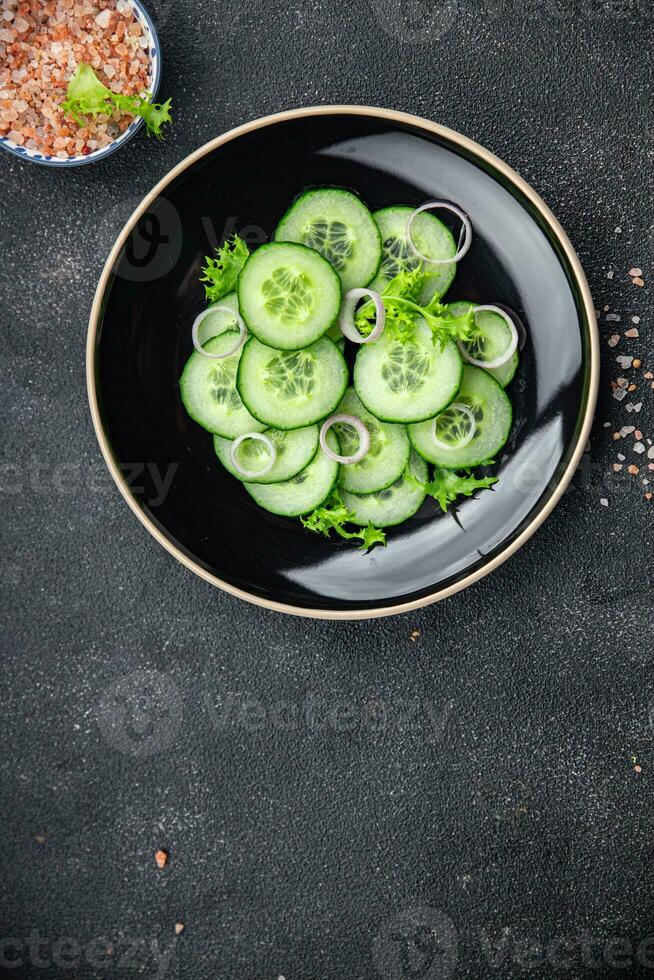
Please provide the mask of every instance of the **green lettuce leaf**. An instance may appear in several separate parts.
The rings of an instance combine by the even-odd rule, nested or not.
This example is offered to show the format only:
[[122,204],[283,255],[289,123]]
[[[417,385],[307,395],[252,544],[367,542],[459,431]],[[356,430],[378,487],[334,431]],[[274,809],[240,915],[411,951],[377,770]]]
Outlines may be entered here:
[[162,129],[165,124],[172,121],[170,111],[171,99],[162,104],[156,104],[151,101],[151,96],[128,96],[118,93],[114,93],[101,82],[90,65],[81,62],[77,67],[68,84],[66,100],[61,104],[61,108],[68,114],[73,117],[79,126],[84,126],[84,116],[102,114],[111,115],[115,110],[142,117],[145,121],[148,134],[163,138]]
[[351,521],[353,516],[343,502],[337,489],[335,490],[324,505],[316,509],[309,515],[301,520],[302,525],[308,530],[328,537],[332,529],[340,536],[345,539],[361,538],[361,550],[367,550],[377,543],[386,546],[386,536],[382,529],[375,528],[371,523],[366,527],[349,532],[343,525]]
[[419,480],[408,471],[404,475],[413,485],[421,488],[428,495],[434,498],[439,504],[443,512],[460,496],[472,496],[476,490],[491,487],[497,482],[498,477],[485,477],[477,478],[470,474],[460,475],[453,471],[435,467],[432,480],[425,482]]
[[205,256],[205,265],[202,270],[204,274],[199,281],[206,283],[205,288],[206,298],[209,303],[214,303],[235,289],[238,278],[250,254],[246,242],[235,235],[215,250],[215,258]]

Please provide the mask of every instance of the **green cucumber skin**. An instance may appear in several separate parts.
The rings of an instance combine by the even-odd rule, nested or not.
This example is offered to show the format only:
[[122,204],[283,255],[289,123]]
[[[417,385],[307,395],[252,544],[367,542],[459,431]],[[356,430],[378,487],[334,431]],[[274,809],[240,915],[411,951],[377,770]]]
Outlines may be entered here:
[[[324,264],[338,292],[337,304],[333,317],[325,326],[322,332],[311,341],[312,344],[327,333],[338,321],[342,299],[342,287],[340,278],[331,265],[315,250],[300,243],[290,242],[278,242],[274,241],[260,246],[256,251],[251,254],[249,261],[261,252],[276,248],[280,245],[288,245],[296,249],[302,249],[311,254],[319,257]],[[310,345],[310,343],[299,347],[290,344],[283,346],[278,344],[272,345],[270,341],[257,333],[258,327],[254,329],[247,319],[242,307],[247,304],[246,296],[247,286],[247,278],[243,276],[247,266],[247,261],[237,283],[237,293],[240,311],[249,332],[263,344],[282,350],[297,350]]]
[[[232,440],[238,437],[234,433],[223,428],[219,429],[210,427],[189,407],[188,400],[185,393],[185,385],[187,373],[190,373],[194,356],[203,356],[194,351],[189,357],[184,367],[178,383],[178,387],[180,398],[186,413],[193,421],[206,431],[213,435]],[[262,431],[258,426],[266,427],[253,416],[249,413],[254,423],[254,429],[251,431]],[[243,402],[243,406],[247,413],[247,407]]]
[[[279,484],[271,484],[266,487],[260,485],[244,482],[243,486],[258,506],[270,513],[277,515],[275,516],[296,518],[312,512],[316,508],[321,506],[327,501],[338,484],[340,469],[340,465],[334,461],[325,458],[325,463],[333,463],[333,478],[326,493],[318,500],[312,501],[310,505],[301,509],[295,509],[291,512],[278,509],[263,504],[256,499],[256,492],[282,487],[291,481],[284,481]],[[334,452],[338,452],[340,447],[336,434],[331,429],[327,436],[327,440]],[[320,447],[314,458],[308,466],[313,465],[320,451]]]
[[[410,424],[407,429],[412,446],[416,453],[427,462],[444,469],[453,470],[465,470],[484,465],[488,463],[488,453],[482,458],[474,458],[464,464],[448,462],[444,462],[440,459],[436,461],[428,457],[418,449]],[[510,436],[513,423],[513,406],[505,391],[498,381],[487,372],[482,369],[475,369],[482,371],[497,388],[500,395],[508,409],[508,418],[502,443],[496,447],[492,455],[499,453],[504,447]]]
[[[291,480],[314,461],[316,455],[320,448],[318,432],[316,439],[315,448],[310,458],[306,461],[293,472],[280,481],[270,480],[265,477],[257,479],[253,478],[245,478],[228,468],[220,457],[217,448],[217,442],[218,436],[214,436],[214,450],[219,461],[225,470],[232,476],[240,482],[263,486],[272,485],[276,482],[285,482]],[[295,430],[282,430],[285,431],[297,431]],[[266,429],[263,434],[270,430]]]
[[[337,467],[335,479],[334,480],[328,491],[319,503],[314,504],[308,509],[291,514],[286,513],[268,508],[257,502],[250,493],[251,498],[257,506],[269,513],[279,517],[287,517],[291,519],[301,517],[310,513],[315,509],[324,505],[338,485],[339,471]],[[242,483],[246,490],[248,489],[248,484]],[[262,486],[255,484],[250,484],[253,486]]]
[[[346,492],[351,494],[354,496],[363,496],[382,491],[389,488],[394,483],[397,481],[398,477],[396,475],[394,478],[389,480],[382,485],[378,486],[373,489],[364,491],[356,491],[342,487],[340,488]],[[411,451],[413,447],[409,440],[408,443],[405,464],[405,468],[409,461]],[[343,470],[344,466],[341,466],[341,470]]]
[[[291,220],[293,212],[308,198],[321,191],[333,191],[355,199],[367,212],[371,220],[371,230],[376,231],[376,237],[378,245],[378,259],[374,270],[365,282],[358,282],[353,285],[349,285],[347,288],[361,288],[367,286],[377,277],[383,256],[383,244],[380,231],[374,216],[365,203],[353,192],[343,188],[333,187],[320,187],[306,190],[297,197],[286,210],[276,227],[274,235],[274,241],[287,241],[289,240],[278,236],[284,235],[284,225]],[[347,287],[343,286],[344,291]]]
[[[432,299],[435,292],[442,298],[449,289],[456,276],[457,270],[456,263],[452,263],[453,268],[446,272],[447,266],[433,267],[433,272],[429,277],[429,281],[424,285],[419,298],[421,303],[425,305]],[[373,217],[379,226],[378,218],[383,220],[386,216],[394,217],[393,212],[402,212],[402,216],[407,220],[415,209],[405,205],[392,205],[373,212]],[[371,280],[371,286],[381,292],[385,283],[389,281],[388,277],[381,278],[381,267],[384,256],[384,239],[382,235],[382,255],[375,280]],[[440,219],[430,212],[423,212],[438,221],[448,232],[456,253],[456,242],[453,235]],[[433,289],[433,283],[441,280],[441,290]],[[375,282],[379,276],[381,281]]]
[[[500,384],[502,388],[507,388],[515,376],[520,362],[519,355],[516,350],[510,361],[498,368],[492,369],[482,368]],[[454,315],[462,315],[466,313],[469,307],[479,305],[468,301],[456,301],[447,305]]]
[[463,374],[463,359],[460,358],[461,361],[459,373],[459,380],[456,392],[442,405],[435,411],[430,411],[430,413],[423,417],[410,420],[400,419],[374,412],[366,403],[365,398],[365,393],[362,395],[361,389],[357,387],[356,366],[355,362],[353,385],[360,400],[366,409],[368,411],[381,421],[390,423],[407,425],[407,430],[409,425],[425,421],[433,417],[443,410],[456,399],[461,385]]
[[[385,527],[396,527],[401,525],[416,515],[426,498],[426,492],[417,495],[417,499],[414,508],[409,512],[405,512],[403,516],[393,521],[381,521],[374,526]],[[411,467],[413,474],[416,478],[426,482],[428,478],[428,469],[422,457],[417,454],[418,458]],[[364,498],[373,495],[355,495],[343,490],[341,495],[346,507],[348,503],[348,496],[355,499],[358,497]],[[365,526],[364,524],[357,521],[353,521],[360,526]],[[417,467],[419,468],[419,472],[415,472]],[[422,468],[418,465],[422,463]]]
[[[243,348],[243,353],[239,362],[236,381],[236,387],[243,404],[252,417],[256,419],[265,428],[271,427],[287,431],[308,426],[322,421],[334,412],[336,407],[342,399],[348,386],[349,380],[349,373],[343,352],[334,341],[330,341],[337,351],[343,366],[343,382],[335,406],[326,415],[322,414],[308,421],[303,421],[299,424],[295,425],[285,425],[278,422],[273,423],[264,420],[250,410],[241,393],[240,382],[241,384],[241,371],[243,359],[243,355],[250,341],[248,340]],[[324,334],[319,340],[330,340]]]

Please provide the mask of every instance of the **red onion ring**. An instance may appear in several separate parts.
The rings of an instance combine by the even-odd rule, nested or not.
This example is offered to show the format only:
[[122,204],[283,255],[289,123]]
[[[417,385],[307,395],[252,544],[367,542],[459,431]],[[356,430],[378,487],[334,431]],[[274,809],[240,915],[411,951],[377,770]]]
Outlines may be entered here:
[[[386,312],[380,294],[371,289],[363,288],[357,288],[346,291],[339,315],[339,324],[341,331],[346,338],[355,343],[360,344],[370,343],[378,339],[384,329]],[[354,312],[357,304],[363,297],[369,297],[375,305],[376,315],[375,326],[370,335],[364,338],[354,324]]]
[[[358,463],[366,456],[370,448],[370,433],[366,426],[358,417],[342,413],[338,413],[329,417],[323,424],[320,431],[320,445],[323,452],[330,458],[344,465],[349,465]],[[340,455],[332,451],[327,444],[326,437],[329,430],[335,423],[345,423],[354,427],[359,435],[359,448],[356,453],[349,457]]]
[[[467,253],[471,247],[473,234],[471,221],[466,213],[456,205],[442,201],[433,201],[425,204],[415,210],[408,219],[406,233],[408,244],[415,255],[428,265],[447,265],[461,260]],[[414,243],[411,233],[411,229],[413,222],[419,213],[428,210],[433,210],[439,208],[445,209],[457,215],[463,221],[455,256],[445,259],[433,259],[420,252]]]
[[[198,315],[195,320],[192,327],[192,338],[195,349],[201,354],[209,358],[218,359],[222,359],[230,356],[237,352],[246,340],[247,335],[247,331],[245,323],[239,313],[227,306],[213,305]],[[224,353],[210,353],[206,351],[199,341],[199,329],[205,318],[217,311],[227,312],[237,321],[239,329],[239,336],[234,346]]]
[[495,313],[503,318],[509,327],[511,334],[511,340],[507,349],[504,353],[492,361],[485,361],[474,358],[470,355],[462,341],[458,341],[458,347],[463,358],[469,363],[475,366],[483,368],[487,370],[499,367],[506,363],[514,354],[518,346],[519,338],[518,331],[512,319],[506,311],[498,306],[490,305],[477,306],[473,310],[473,318],[478,313],[486,311]]
[[[277,456],[277,450],[272,440],[263,433],[251,432],[240,436],[233,442],[230,448],[230,460],[233,466],[242,477],[249,478],[253,478],[262,476],[270,472],[275,463]],[[236,453],[241,444],[245,441],[250,439],[262,442],[268,449],[270,453],[270,461],[265,467],[254,471],[244,469],[238,462],[236,458]]]
[[[477,426],[475,417],[470,408],[462,403],[452,402],[444,411],[455,408],[468,417],[472,424],[470,431],[465,440],[457,444],[456,449],[463,449],[470,443],[475,434]],[[434,417],[432,437],[435,443],[439,448],[448,450],[454,447],[439,440],[436,434],[436,424],[439,416]]]

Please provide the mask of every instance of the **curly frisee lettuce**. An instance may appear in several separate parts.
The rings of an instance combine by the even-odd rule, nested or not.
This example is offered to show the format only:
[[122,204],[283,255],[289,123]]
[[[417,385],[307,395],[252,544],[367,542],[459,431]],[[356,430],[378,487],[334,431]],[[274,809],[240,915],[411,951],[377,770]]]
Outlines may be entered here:
[[[386,311],[386,329],[391,331],[396,338],[402,342],[408,342],[413,336],[418,318],[422,318],[432,331],[434,343],[439,342],[443,345],[450,338],[463,341],[471,341],[476,335],[475,321],[472,310],[462,315],[456,316],[451,313],[448,306],[441,303],[438,294],[424,307],[418,302],[418,295],[426,279],[421,263],[415,269],[402,271],[387,283],[380,296]],[[375,311],[373,303],[368,301],[356,313],[355,324],[362,336],[368,336],[372,330]]]
[[470,474],[460,475],[452,471],[435,467],[432,480],[425,482],[419,480],[407,470],[405,476],[407,480],[437,501],[444,513],[459,496],[472,496],[476,490],[492,487],[497,481],[497,477],[485,477],[477,478]]
[[250,254],[246,242],[235,235],[215,249],[215,257],[205,256],[205,264],[202,269],[203,275],[200,280],[204,285],[207,300],[210,304],[216,302],[234,290],[241,272]]
[[61,104],[61,108],[76,120],[78,126],[84,126],[84,116],[103,114],[111,116],[116,110],[144,118],[148,134],[163,139],[162,127],[173,120],[170,113],[171,99],[161,104],[152,103],[151,96],[127,95],[113,92],[100,81],[90,65],[81,62],[77,67],[68,84],[66,100]]
[[301,518],[301,522],[305,529],[328,537],[332,529],[343,539],[361,539],[360,549],[367,550],[377,543],[386,546],[386,534],[380,529],[376,528],[371,524],[354,531],[348,531],[343,525],[352,521],[353,515],[344,504],[338,491],[334,491],[324,505],[316,509],[306,518]]

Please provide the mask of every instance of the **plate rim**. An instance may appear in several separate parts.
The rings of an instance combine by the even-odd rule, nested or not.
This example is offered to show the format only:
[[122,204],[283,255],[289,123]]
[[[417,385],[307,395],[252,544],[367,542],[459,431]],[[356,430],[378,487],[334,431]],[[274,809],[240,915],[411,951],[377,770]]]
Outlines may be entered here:
[[[95,292],[89,318],[86,346],[86,384],[92,423],[104,460],[118,489],[134,514],[160,545],[183,565],[205,581],[231,595],[263,608],[299,617],[328,620],[364,620],[384,617],[413,611],[449,597],[476,583],[504,563],[526,543],[550,515],[560,500],[580,462],[592,428],[599,387],[599,334],[594,305],[588,283],[580,261],[565,231],[549,207],[529,184],[503,160],[472,139],[438,123],[404,111],[364,105],[340,105],[336,104],[290,109],[260,117],[233,128],[205,143],[182,160],[160,179],[129,216],[117,238],[104,264]],[[252,131],[292,119],[337,114],[361,115],[410,125],[441,137],[495,168],[517,188],[538,211],[561,246],[580,293],[589,328],[590,371],[583,418],[570,460],[548,500],[523,530],[484,565],[455,582],[418,599],[367,609],[327,609],[297,606],[262,597],[232,585],[204,568],[169,540],[132,494],[126,479],[117,465],[101,419],[96,381],[96,343],[103,299],[111,272],[125,242],[140,217],[173,180],[201,158],[219,147]]]

